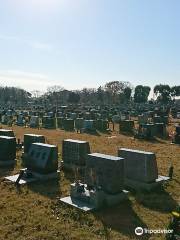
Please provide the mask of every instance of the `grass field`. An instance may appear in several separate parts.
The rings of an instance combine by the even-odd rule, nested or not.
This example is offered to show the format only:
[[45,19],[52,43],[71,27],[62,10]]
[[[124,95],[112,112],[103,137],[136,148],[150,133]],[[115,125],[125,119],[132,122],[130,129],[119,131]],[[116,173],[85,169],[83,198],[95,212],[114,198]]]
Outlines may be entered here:
[[[63,139],[69,138],[89,141],[91,148],[91,152],[98,152],[116,155],[118,147],[125,147],[149,151],[156,153],[159,171],[160,174],[167,175],[171,161],[174,166],[174,179],[165,185],[162,191],[149,194],[138,193],[129,195],[129,200],[114,207],[90,213],[85,213],[63,204],[59,201],[60,197],[69,195],[69,186],[73,178],[72,174],[61,172],[59,181],[53,180],[42,183],[33,183],[29,185],[17,188],[12,184],[3,181],[3,177],[17,172],[21,168],[20,163],[20,158],[21,152],[17,153],[18,162],[16,168],[12,170],[4,169],[0,169],[0,240],[71,240],[94,240],[98,239],[105,240],[150,239],[165,239],[165,235],[146,235],[140,238],[135,238],[134,229],[138,226],[143,226],[150,229],[165,229],[171,217],[170,212],[175,207],[179,200],[180,184],[180,146],[170,144],[170,140],[159,140],[152,142],[134,139],[132,137],[118,134],[117,130],[109,134],[100,134],[96,135],[82,134],[78,134],[74,132],[67,132],[59,130],[32,129],[14,126],[13,127],[16,137],[23,139],[24,133],[36,133],[45,135],[48,143],[53,144],[58,144],[60,154],[61,152],[61,144]],[[3,128],[8,128],[4,125]]]

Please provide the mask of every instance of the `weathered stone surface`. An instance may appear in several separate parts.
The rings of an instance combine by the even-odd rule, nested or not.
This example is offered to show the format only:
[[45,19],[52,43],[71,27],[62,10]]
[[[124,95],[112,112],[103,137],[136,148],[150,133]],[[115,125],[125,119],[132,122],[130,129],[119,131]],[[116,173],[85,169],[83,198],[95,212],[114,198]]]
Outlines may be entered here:
[[88,185],[93,187],[98,186],[99,186],[106,192],[113,193],[117,193],[121,191],[122,191],[123,187],[124,169],[124,159],[122,158],[108,155],[96,153],[92,153],[94,154],[88,154],[88,157],[86,163],[86,174],[85,181]]
[[62,159],[64,163],[64,165],[66,164],[70,164],[79,166],[83,166],[86,164],[87,154],[91,153],[90,152],[90,147],[88,142],[84,141],[75,140],[71,139],[67,139],[63,141],[62,148]]
[[118,156],[123,157],[124,159],[124,174],[125,178],[137,180],[137,181],[146,182],[146,183],[155,181],[158,177],[158,170],[157,166],[156,157],[154,153],[124,148],[120,148],[118,151]]
[[33,172],[45,174],[50,173],[56,172],[58,168],[58,150],[57,146],[53,145],[46,144],[42,143],[33,143],[30,148],[29,152],[28,153],[26,164],[28,170]]
[[16,139],[15,137],[1,136],[0,137],[0,161],[10,161],[15,160],[16,156]]
[[24,152],[27,153],[28,153],[29,150],[32,143],[45,143],[45,137],[43,135],[29,134],[25,134],[24,137]]

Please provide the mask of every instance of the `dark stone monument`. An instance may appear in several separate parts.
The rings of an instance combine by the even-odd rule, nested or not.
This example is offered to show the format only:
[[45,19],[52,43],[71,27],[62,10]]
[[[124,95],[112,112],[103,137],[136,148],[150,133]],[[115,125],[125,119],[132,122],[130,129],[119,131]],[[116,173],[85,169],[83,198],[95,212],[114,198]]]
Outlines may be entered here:
[[27,168],[28,171],[39,174],[47,174],[56,173],[58,168],[58,150],[57,146],[53,145],[46,144],[42,143],[33,143],[30,148],[28,152],[27,160],[26,164]]
[[32,143],[45,143],[45,137],[43,135],[29,134],[25,134],[24,137],[24,153],[28,153],[28,152],[30,148]]
[[90,153],[90,147],[88,142],[84,141],[75,140],[71,139],[67,139],[63,141],[62,146],[62,156],[63,164],[64,168],[70,169],[74,169],[75,165],[77,167],[84,167],[86,163],[87,155],[88,154]]
[[1,136],[0,137],[0,166],[11,166],[15,164],[16,154],[16,139],[15,137]]
[[13,130],[1,129],[0,130],[0,136],[4,136],[15,137]]

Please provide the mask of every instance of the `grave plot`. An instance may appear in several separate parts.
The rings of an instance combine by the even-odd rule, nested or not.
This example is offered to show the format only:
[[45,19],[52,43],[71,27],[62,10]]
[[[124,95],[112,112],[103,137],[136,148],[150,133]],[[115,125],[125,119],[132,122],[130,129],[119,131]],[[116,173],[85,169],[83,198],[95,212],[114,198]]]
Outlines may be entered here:
[[67,139],[63,141],[62,146],[62,160],[63,160],[62,164],[64,169],[75,170],[73,169],[78,168],[80,172],[84,172],[84,169],[86,164],[87,154],[91,153],[90,152],[90,149],[89,142],[70,139]]
[[86,132],[92,132],[96,131],[95,122],[94,120],[84,120],[83,131]]
[[146,123],[148,124],[139,124],[139,126],[137,130],[135,130],[135,132],[134,137],[140,139],[153,140],[155,138],[156,132],[155,124],[151,123]]
[[34,181],[44,181],[50,179],[58,178],[59,174],[58,167],[58,150],[57,146],[41,143],[33,143],[30,148],[27,155],[26,160],[26,169],[21,169],[20,174],[19,174],[12,176],[6,177],[5,179],[16,183],[23,184]]
[[161,116],[159,116],[155,115],[153,118],[153,122],[156,123],[161,123],[162,121]]
[[13,130],[4,129],[0,129],[0,136],[6,136],[11,137],[15,137]]
[[29,125],[31,128],[39,128],[39,117],[37,116],[31,116],[30,120]]
[[23,115],[21,114],[20,113],[17,117],[16,125],[19,126],[24,126],[25,124],[25,120]]
[[124,167],[124,159],[122,158],[98,153],[88,154],[86,165],[86,173],[84,182],[77,181],[71,185],[70,196],[61,199],[61,201],[83,210],[85,211],[89,211],[94,209],[98,209],[102,207],[115,205],[126,199],[127,199],[127,191],[123,191]]
[[142,115],[138,115],[138,123],[141,124],[147,124],[148,123],[148,119],[149,119],[147,114],[140,114]]
[[97,130],[104,132],[108,130],[108,121],[107,120],[99,119],[97,121],[96,119],[95,125]]
[[158,175],[158,170],[157,166],[156,157],[154,153],[124,148],[120,148],[118,151],[118,156],[124,158],[124,182],[125,186],[131,189],[138,190],[145,190],[150,191],[160,186],[164,181],[169,180],[169,177]]
[[15,165],[16,155],[16,138],[14,137],[4,136],[0,136],[0,167],[6,167],[13,166]]
[[165,123],[160,122],[162,123],[155,123],[156,136],[164,138],[168,137],[167,136],[167,131]]
[[75,119],[77,118],[77,114],[75,112],[71,112],[70,115],[70,119],[76,120]]
[[119,126],[119,132],[122,132],[133,133],[134,125],[134,121],[132,120],[123,120],[125,121],[120,121]]
[[177,128],[176,129],[175,134],[173,139],[173,143],[178,144],[180,144],[180,125],[179,125],[175,127]]
[[43,116],[42,121],[42,127],[48,129],[52,129],[56,128],[56,118],[48,116]]
[[2,124],[7,125],[8,123],[8,116],[3,114],[1,117],[1,122]]
[[45,137],[43,135],[29,134],[25,134],[24,137],[24,152],[22,154],[22,160],[23,166],[26,166],[26,162],[28,157],[28,153],[30,148],[33,142],[34,143],[45,143]]
[[28,152],[30,148],[32,143],[45,143],[45,137],[43,135],[31,134],[24,134],[24,153],[28,153]]
[[66,118],[68,119],[64,119],[63,124],[63,126],[65,131],[74,131],[74,119]]
[[84,119],[82,118],[76,118],[75,123],[75,129],[76,131],[81,133],[83,130],[84,123]]
[[57,128],[62,129],[64,129],[64,119],[66,119],[62,116],[58,116],[60,117],[57,117]]

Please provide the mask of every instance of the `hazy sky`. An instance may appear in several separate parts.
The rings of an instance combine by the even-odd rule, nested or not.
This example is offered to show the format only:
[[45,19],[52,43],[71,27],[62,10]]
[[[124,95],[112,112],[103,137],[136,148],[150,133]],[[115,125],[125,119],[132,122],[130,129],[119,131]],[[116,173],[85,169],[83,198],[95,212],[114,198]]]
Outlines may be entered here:
[[180,84],[180,0],[0,0],[0,85],[10,85],[22,87],[28,90],[38,89],[39,90],[46,90],[47,86],[56,85],[60,85],[68,89],[74,89],[86,87],[95,87],[102,85],[111,80],[130,81],[133,85],[142,84],[153,86],[158,83],[167,83],[171,85],[175,85]]

